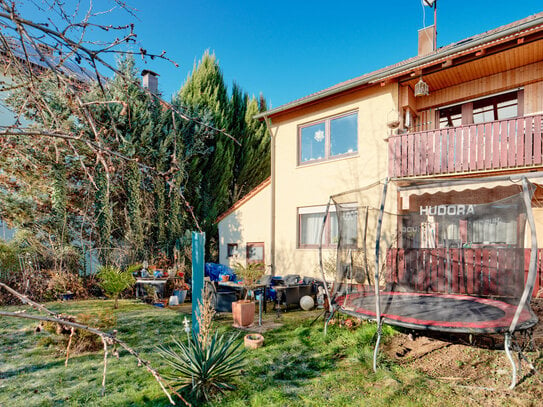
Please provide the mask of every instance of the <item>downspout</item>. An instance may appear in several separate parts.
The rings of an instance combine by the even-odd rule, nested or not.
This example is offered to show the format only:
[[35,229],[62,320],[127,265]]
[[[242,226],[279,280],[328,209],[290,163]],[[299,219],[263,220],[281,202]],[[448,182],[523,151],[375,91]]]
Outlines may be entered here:
[[270,244],[270,257],[271,261],[270,266],[271,269],[270,272],[272,276],[275,276],[276,269],[275,264],[275,217],[276,209],[275,204],[276,188],[275,181],[276,183],[275,172],[275,138],[272,131],[272,125],[271,120],[268,116],[263,116],[264,120],[266,124],[267,129],[270,135],[270,150],[271,154],[270,173],[271,195],[271,203]]

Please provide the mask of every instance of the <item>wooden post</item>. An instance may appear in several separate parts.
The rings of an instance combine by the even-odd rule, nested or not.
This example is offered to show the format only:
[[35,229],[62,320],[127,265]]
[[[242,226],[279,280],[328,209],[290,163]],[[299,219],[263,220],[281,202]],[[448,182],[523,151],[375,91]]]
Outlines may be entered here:
[[205,233],[201,232],[192,232],[192,328],[194,336],[198,336],[199,332],[199,327],[197,315],[199,314],[199,303],[202,302],[202,295],[204,287],[204,276],[205,254]]

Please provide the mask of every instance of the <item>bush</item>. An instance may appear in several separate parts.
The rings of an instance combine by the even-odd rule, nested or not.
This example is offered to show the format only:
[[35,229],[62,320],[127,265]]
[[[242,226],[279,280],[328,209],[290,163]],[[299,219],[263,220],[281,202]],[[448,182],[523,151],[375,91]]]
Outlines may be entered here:
[[135,280],[130,271],[126,270],[123,271],[117,267],[109,266],[102,266],[97,275],[101,286],[107,295],[115,299],[114,308],[118,309],[118,299],[121,292],[135,284]]
[[[49,283],[50,275],[48,271],[38,270],[27,276],[29,278],[22,278],[22,273],[19,271],[5,275],[0,280],[0,281],[15,290],[26,295],[31,299],[38,302],[48,301],[52,299],[52,298],[47,288]],[[6,305],[21,304],[20,300],[10,293],[4,290],[0,289],[0,305]]]
[[0,242],[0,279],[4,279],[8,275],[12,273],[20,270],[16,249],[12,246],[8,244]]
[[86,276],[83,276],[81,279],[83,286],[87,293],[89,297],[102,297],[104,294],[103,290],[100,285],[100,283],[95,275],[90,275]]
[[[116,316],[110,312],[104,312],[88,314],[79,314],[76,318],[68,316],[68,320],[74,322],[76,321],[81,324],[107,332],[116,326],[117,322]],[[70,353],[77,353],[97,351],[103,348],[102,340],[99,336],[82,329],[75,329],[70,349]],[[70,327],[51,322],[43,322],[36,331],[44,330],[55,335],[54,339],[48,338],[44,338],[39,341],[40,345],[54,344],[63,350],[67,347],[71,331]]]
[[69,293],[73,294],[76,298],[87,298],[88,293],[83,284],[82,280],[79,276],[67,271],[56,271],[49,271],[50,277],[47,287],[48,292],[51,299],[58,299],[62,294]]

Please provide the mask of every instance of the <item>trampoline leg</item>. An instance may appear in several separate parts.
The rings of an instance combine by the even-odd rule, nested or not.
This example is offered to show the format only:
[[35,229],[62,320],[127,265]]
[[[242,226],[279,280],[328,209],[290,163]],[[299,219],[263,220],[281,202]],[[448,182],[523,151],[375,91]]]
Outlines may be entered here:
[[508,388],[512,389],[516,386],[517,376],[517,368],[516,364],[513,359],[510,348],[511,342],[511,333],[507,332],[505,335],[505,340],[504,344],[505,350],[507,357],[509,360],[512,367],[512,379],[511,384]]
[[373,371],[377,373],[377,359],[379,348],[382,332],[382,326],[381,322],[378,322],[377,337],[376,343],[373,356]]
[[331,308],[331,311],[329,317],[325,319],[324,333],[325,337],[327,334],[327,328],[329,323],[333,317],[335,313],[335,309],[333,307],[329,307]]

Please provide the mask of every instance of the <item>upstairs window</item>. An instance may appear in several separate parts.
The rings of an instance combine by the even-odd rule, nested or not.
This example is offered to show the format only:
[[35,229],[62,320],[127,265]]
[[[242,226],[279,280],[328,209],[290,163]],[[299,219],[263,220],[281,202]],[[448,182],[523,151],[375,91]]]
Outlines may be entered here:
[[325,160],[348,155],[356,153],[358,149],[358,116],[356,112],[326,119],[322,121],[304,126],[299,129],[299,164]]
[[455,127],[462,125],[462,112],[461,105],[454,106],[442,109],[439,110],[439,122],[440,128]]
[[438,109],[439,124],[439,128],[457,127],[462,125],[477,124],[493,121],[514,118],[523,114],[522,104],[519,105],[519,99],[522,99],[523,91],[519,90],[471,101],[465,102],[461,104],[440,108]]
[[501,120],[518,116],[518,105],[517,92],[513,92],[473,102],[473,122],[476,124],[490,121]]

